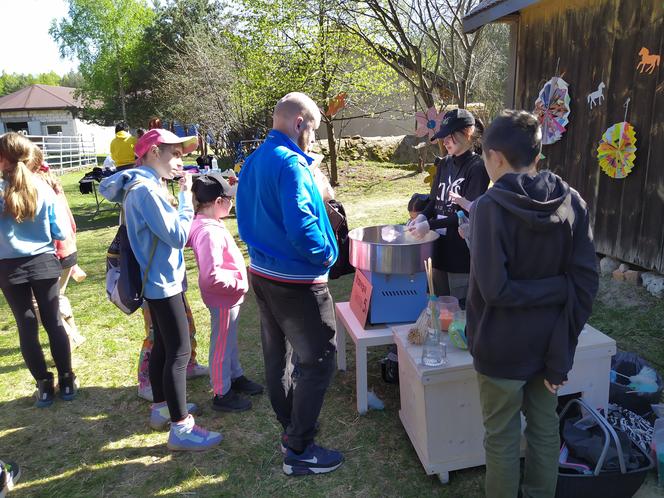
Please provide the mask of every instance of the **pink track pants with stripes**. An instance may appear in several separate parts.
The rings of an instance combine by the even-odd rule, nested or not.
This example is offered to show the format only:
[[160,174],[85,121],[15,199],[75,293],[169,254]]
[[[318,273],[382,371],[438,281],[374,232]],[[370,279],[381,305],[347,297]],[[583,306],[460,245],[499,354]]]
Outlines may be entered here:
[[209,363],[210,381],[215,395],[224,396],[230,389],[232,380],[244,375],[239,359],[239,354],[237,330],[240,305],[229,308],[215,307],[209,307],[211,319],[211,331],[209,355]]

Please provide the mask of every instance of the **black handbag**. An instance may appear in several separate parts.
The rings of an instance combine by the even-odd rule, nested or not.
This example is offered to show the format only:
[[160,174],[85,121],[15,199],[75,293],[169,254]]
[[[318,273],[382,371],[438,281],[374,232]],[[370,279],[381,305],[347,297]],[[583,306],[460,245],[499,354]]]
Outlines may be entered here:
[[350,263],[349,258],[349,248],[348,227],[345,209],[341,203],[333,199],[326,202],[326,211],[336,238],[339,252],[337,260],[330,270],[329,279],[336,279],[344,275],[356,272],[355,269]]
[[[648,472],[655,466],[648,454],[635,444],[621,431],[616,429],[600,414],[582,399],[571,399],[560,414],[561,443],[569,455],[565,463],[560,463],[557,483],[556,498],[631,498],[643,483]],[[578,414],[583,408],[585,415],[583,422],[590,418],[591,424],[579,424],[582,415],[576,415],[571,409],[576,406]]]

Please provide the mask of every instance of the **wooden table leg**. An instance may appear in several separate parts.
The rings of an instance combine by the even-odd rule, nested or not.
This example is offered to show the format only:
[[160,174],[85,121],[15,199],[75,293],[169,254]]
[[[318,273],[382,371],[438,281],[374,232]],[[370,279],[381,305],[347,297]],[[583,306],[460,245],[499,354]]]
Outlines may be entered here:
[[336,329],[335,340],[337,352],[337,365],[339,370],[345,371],[347,367],[346,360],[346,331],[345,327],[338,317],[336,319]]
[[367,374],[367,347],[358,342],[356,345],[356,385],[357,409],[360,414],[365,414],[368,409],[368,403],[367,399],[368,395]]

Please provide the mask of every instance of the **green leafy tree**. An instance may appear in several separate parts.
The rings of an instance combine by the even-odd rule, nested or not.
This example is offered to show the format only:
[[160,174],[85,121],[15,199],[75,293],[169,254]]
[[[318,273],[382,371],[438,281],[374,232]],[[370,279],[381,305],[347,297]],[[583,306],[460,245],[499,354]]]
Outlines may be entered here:
[[[237,41],[236,53],[244,59],[239,90],[248,107],[256,105],[268,115],[278,98],[290,91],[301,91],[310,95],[320,104],[327,136],[330,159],[330,180],[333,185],[338,184],[337,161],[338,144],[336,138],[339,129],[351,120],[362,117],[375,117],[392,110],[388,102],[396,95],[402,94],[404,89],[397,78],[361,40],[338,23],[334,14],[338,2],[331,0],[320,0],[304,3],[293,0],[244,0],[244,20]],[[348,105],[336,114],[330,113],[330,105],[340,93],[345,93]]]
[[30,85],[37,84],[42,84],[54,86],[59,86],[61,83],[61,77],[53,71],[46,73],[42,73],[34,75],[30,74],[6,73],[3,71],[0,75],[0,96],[12,93]]
[[490,81],[504,81],[506,74],[506,48],[508,44],[508,29],[503,26],[481,29],[472,34],[463,33],[462,18],[471,10],[479,4],[479,0],[338,0],[339,22],[356,35],[412,87],[419,109],[424,110],[438,103],[446,104],[452,101],[460,107],[466,107],[470,98],[476,97],[502,100],[502,89],[497,96],[491,92],[496,88]]
[[141,122],[145,125],[149,119],[156,116],[173,118],[174,110],[182,110],[181,104],[176,109],[169,107],[172,103],[171,94],[162,95],[159,89],[163,89],[163,77],[170,81],[186,77],[182,68],[177,65],[181,60],[178,55],[191,48],[191,37],[201,35],[208,39],[223,30],[227,21],[223,7],[218,0],[166,0],[155,4],[155,15],[153,20],[144,30],[136,56],[141,62],[129,75],[128,87],[130,95],[131,111],[136,122]]
[[74,88],[81,88],[84,83],[83,77],[79,71],[72,70],[66,74],[62,76],[60,83],[61,86],[69,87]]
[[143,0],[68,0],[69,7],[68,16],[58,21],[53,21],[50,31],[51,35],[59,44],[62,57],[75,56],[80,62],[80,69],[83,79],[81,90],[86,106],[91,113],[91,117],[103,118],[116,117],[118,108],[123,119],[127,121],[127,92],[129,88],[130,74],[135,71],[140,64],[138,57],[144,33],[155,17],[153,9]]

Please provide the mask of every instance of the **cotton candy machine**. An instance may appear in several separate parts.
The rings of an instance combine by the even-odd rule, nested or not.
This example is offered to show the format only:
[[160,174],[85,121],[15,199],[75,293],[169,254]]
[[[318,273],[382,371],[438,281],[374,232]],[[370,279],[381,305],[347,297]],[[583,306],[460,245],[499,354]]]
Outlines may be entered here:
[[382,225],[373,227],[357,228],[349,232],[350,246],[350,263],[364,274],[372,285],[372,291],[368,319],[371,324],[414,322],[427,303],[427,281],[424,269],[424,260],[432,256],[434,242],[440,236],[431,230],[423,239],[417,239],[409,233],[404,225]]

